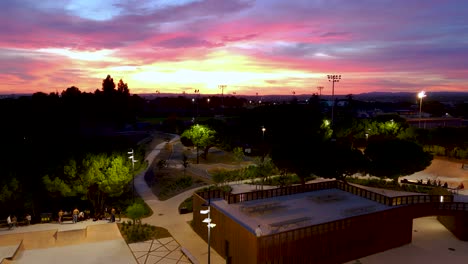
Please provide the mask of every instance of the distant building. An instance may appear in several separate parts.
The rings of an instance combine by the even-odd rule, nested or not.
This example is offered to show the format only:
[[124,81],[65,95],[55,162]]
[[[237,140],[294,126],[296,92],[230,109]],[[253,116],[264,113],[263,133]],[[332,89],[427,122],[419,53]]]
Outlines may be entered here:
[[443,117],[438,118],[432,117],[424,117],[420,118],[418,117],[416,118],[406,118],[407,123],[411,126],[413,127],[417,127],[427,129],[431,129],[441,127],[460,127],[464,126],[463,118]]

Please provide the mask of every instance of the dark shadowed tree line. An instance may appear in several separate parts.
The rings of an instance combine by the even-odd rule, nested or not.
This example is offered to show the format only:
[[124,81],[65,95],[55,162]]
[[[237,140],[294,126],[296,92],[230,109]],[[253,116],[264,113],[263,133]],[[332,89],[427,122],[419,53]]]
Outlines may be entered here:
[[[0,180],[0,203],[4,209],[2,213],[14,213],[20,216],[25,212],[37,215],[42,212],[66,205],[70,207],[77,205],[90,206],[88,202],[82,200],[84,190],[77,191],[78,186],[76,181],[70,191],[64,187],[65,181],[60,185],[55,182],[59,192],[73,193],[80,194],[67,199],[55,192],[48,192],[42,176],[49,175],[51,181],[71,175],[69,170],[66,174],[63,168],[69,168],[70,162],[81,163],[86,155],[104,156],[108,157],[107,162],[115,163],[118,156],[124,159],[123,168],[128,168],[129,162],[126,153],[130,148],[135,147],[136,138],[119,136],[116,132],[134,124],[137,116],[144,106],[144,100],[136,95],[131,95],[127,84],[122,80],[116,85],[111,77],[107,76],[102,83],[102,88],[97,90],[93,93],[82,92],[78,87],[72,86],[59,93],[52,93],[48,94],[40,92],[35,93],[31,96],[24,96],[17,99],[6,99],[0,100],[0,115],[2,126],[0,133],[0,142],[2,149],[0,156],[1,175]],[[100,190],[102,183],[99,188],[89,182],[88,185],[81,183],[84,188]],[[78,166],[74,175],[83,175],[83,166]],[[142,149],[136,149],[140,156],[144,154]],[[49,184],[48,188],[52,191],[53,185]],[[110,197],[119,193],[115,191]],[[107,169],[113,168],[109,165]]]

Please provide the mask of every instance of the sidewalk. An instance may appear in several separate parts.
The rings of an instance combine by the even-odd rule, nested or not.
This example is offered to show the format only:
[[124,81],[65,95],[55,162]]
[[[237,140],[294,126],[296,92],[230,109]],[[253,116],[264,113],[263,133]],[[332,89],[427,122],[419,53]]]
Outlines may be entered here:
[[[178,243],[185,248],[201,263],[208,263],[208,244],[194,232],[190,226],[189,222],[192,220],[192,214],[186,214],[180,215],[178,211],[178,206],[186,199],[191,196],[198,189],[193,189],[180,194],[165,201],[160,201],[152,192],[144,180],[145,170],[135,177],[135,188],[137,192],[153,211],[153,215],[142,220],[143,223],[147,223],[151,225],[159,226],[167,229]],[[150,164],[167,142],[165,142],[158,145],[150,152],[146,158],[149,164]],[[217,252],[212,249],[211,252],[211,263],[225,263],[225,260]],[[170,141],[178,140],[177,136]]]

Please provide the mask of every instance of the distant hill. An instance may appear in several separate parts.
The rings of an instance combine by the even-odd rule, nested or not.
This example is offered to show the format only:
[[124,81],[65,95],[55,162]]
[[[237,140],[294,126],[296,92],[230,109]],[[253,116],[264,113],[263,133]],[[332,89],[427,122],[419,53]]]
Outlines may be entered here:
[[[365,101],[377,101],[384,102],[407,101],[412,102],[417,101],[417,94],[413,93],[405,92],[394,93],[378,92],[371,92],[369,93],[365,93],[354,95],[354,99]],[[468,92],[428,92],[427,96],[424,100],[438,101],[442,102],[453,101],[468,101]]]
[[[353,94],[354,100],[367,101],[392,102],[399,102],[403,101],[410,102],[417,102],[417,94],[413,92],[368,92],[370,93]],[[270,102],[274,101],[278,102],[283,101],[290,101],[294,98],[300,101],[304,101],[310,98],[311,94],[285,95],[243,95],[239,94],[235,95],[230,94],[226,94],[225,97],[229,97],[232,96],[245,98],[248,100],[256,101],[257,100],[270,101]],[[438,101],[443,102],[468,102],[468,91],[466,92],[427,92],[427,96],[424,100]],[[173,97],[184,96],[190,98],[195,96],[194,94],[166,93],[162,93],[157,95],[154,93],[140,93],[139,96],[149,99],[153,99],[157,97]],[[23,96],[30,96],[33,94],[0,94],[0,99],[5,98],[17,98]],[[219,94],[201,94],[202,97],[213,96],[222,96]],[[331,100],[331,95],[322,95],[321,98],[327,100]],[[335,95],[336,98],[341,99],[345,99],[347,95]]]

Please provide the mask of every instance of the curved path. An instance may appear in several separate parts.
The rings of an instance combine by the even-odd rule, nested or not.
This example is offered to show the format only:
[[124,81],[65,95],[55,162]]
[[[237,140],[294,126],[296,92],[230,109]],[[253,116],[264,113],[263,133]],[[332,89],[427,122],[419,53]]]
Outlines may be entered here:
[[[189,222],[192,220],[192,213],[180,215],[178,211],[178,206],[186,199],[191,196],[196,189],[193,189],[180,194],[165,201],[160,201],[152,192],[144,180],[145,170],[135,177],[135,188],[138,193],[153,211],[153,215],[142,220],[143,223],[147,223],[155,226],[159,226],[167,229],[178,243],[185,248],[201,263],[207,263],[208,244],[192,230]],[[150,165],[167,142],[165,142],[156,146],[147,156],[146,159]],[[215,251],[211,249],[211,263],[225,263],[225,260]],[[176,137],[171,140],[171,142],[177,141],[180,138]]]

